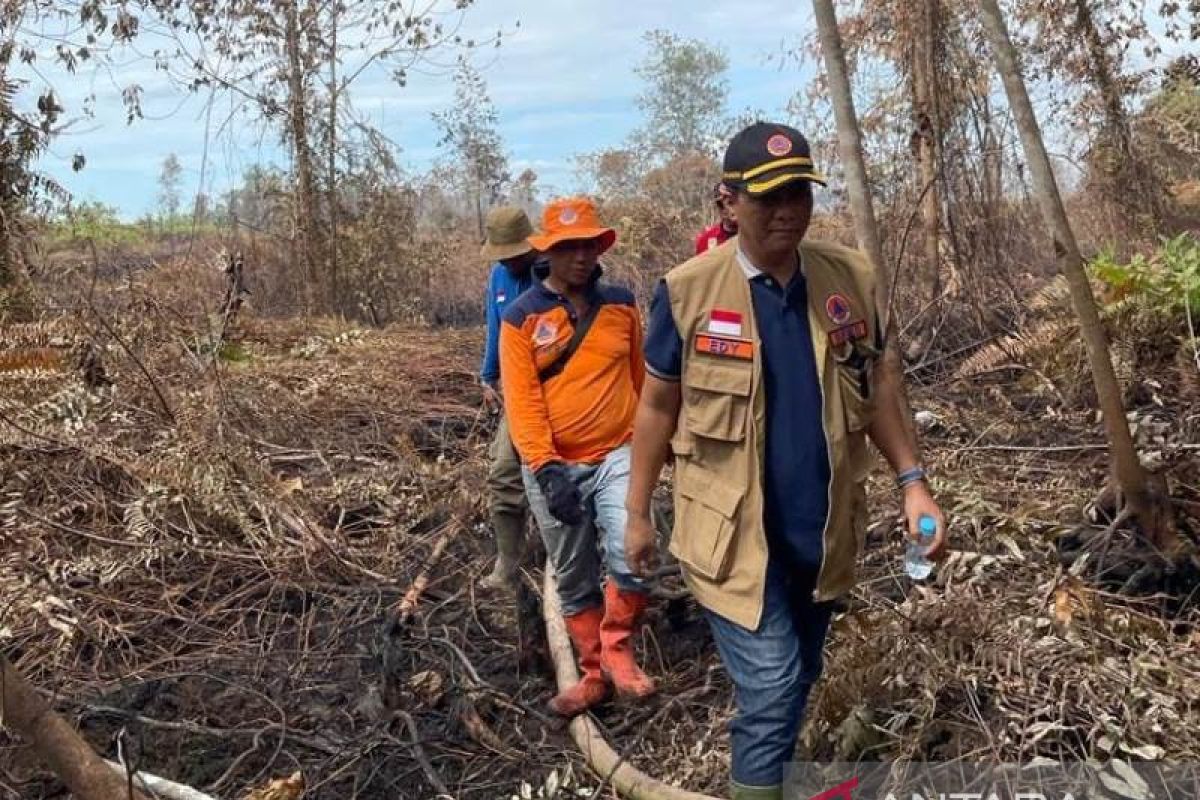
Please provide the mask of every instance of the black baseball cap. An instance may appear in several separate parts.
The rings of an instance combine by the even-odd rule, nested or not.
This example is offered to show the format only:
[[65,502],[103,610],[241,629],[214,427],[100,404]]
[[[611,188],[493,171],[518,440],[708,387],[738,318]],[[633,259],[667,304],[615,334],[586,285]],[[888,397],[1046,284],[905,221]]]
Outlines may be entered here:
[[826,178],[815,170],[809,144],[803,135],[791,127],[779,123],[756,122],[735,135],[726,149],[723,164],[723,183],[752,195],[763,195],[797,179],[826,186]]

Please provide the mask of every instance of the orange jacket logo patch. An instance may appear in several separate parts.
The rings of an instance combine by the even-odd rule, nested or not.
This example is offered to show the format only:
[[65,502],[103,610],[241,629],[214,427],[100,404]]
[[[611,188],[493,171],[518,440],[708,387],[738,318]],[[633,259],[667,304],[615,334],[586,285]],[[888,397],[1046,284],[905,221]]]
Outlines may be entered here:
[[533,335],[533,341],[536,346],[544,346],[553,342],[557,336],[558,330],[556,326],[546,320],[542,320],[538,322]]

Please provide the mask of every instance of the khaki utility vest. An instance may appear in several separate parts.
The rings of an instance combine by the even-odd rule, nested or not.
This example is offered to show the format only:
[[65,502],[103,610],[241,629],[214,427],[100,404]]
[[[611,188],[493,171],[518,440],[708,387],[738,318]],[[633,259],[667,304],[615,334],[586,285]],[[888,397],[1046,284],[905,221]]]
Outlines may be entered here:
[[[703,606],[748,629],[756,629],[761,616],[768,551],[764,521],[763,473],[767,434],[761,345],[753,311],[749,281],[737,260],[736,238],[673,269],[666,277],[672,315],[683,342],[681,381],[682,402],[672,446],[675,457],[675,523],[669,551],[681,562],[688,587]],[[814,596],[820,602],[850,591],[867,523],[864,482],[873,460],[864,437],[872,415],[871,372],[880,354],[876,346],[877,313],[874,298],[874,272],[860,252],[828,243],[804,242],[799,247],[807,284],[810,329],[823,399],[823,423],[830,461],[829,512],[823,536],[824,556]],[[714,309],[741,316],[740,336],[710,334]]]

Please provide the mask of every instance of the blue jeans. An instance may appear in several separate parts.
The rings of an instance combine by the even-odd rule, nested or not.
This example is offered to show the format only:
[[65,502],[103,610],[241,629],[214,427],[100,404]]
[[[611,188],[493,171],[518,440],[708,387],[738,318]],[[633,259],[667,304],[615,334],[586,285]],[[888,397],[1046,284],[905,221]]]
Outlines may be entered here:
[[606,566],[609,577],[623,590],[645,591],[643,582],[631,573],[626,562],[624,539],[627,516],[625,505],[630,469],[630,445],[625,445],[612,451],[598,464],[567,464],[569,475],[580,489],[586,514],[584,522],[576,526],[568,526],[551,516],[545,498],[532,473],[523,467],[522,472],[529,504],[557,576],[559,597],[564,616],[570,616],[591,607],[602,605],[601,565]]
[[815,603],[812,598],[817,572],[789,569],[778,556],[770,557],[765,584],[762,616],[757,630],[749,630],[714,613],[706,612],[723,664],[735,686],[737,714],[731,725],[733,781],[746,786],[771,787],[782,785],[786,763],[793,760],[795,744],[811,688],[823,670],[823,647],[832,615],[832,603]]

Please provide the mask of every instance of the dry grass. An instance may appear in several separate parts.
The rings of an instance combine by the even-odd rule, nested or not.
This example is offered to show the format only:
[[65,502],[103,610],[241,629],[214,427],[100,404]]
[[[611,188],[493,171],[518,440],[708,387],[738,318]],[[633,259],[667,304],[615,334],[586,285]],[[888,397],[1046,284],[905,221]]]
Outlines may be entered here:
[[[0,406],[1,637],[17,662],[108,756],[121,730],[145,769],[228,796],[302,768],[314,798],[431,797],[428,765],[457,798],[504,798],[554,772],[594,786],[566,738],[537,711],[553,687],[517,644],[524,634],[511,600],[478,595],[474,580],[488,567],[483,487],[489,420],[481,411],[474,376],[480,333],[410,325],[368,331],[342,322],[271,319],[249,311],[223,341],[211,307],[221,291],[209,264],[179,262],[107,287],[72,314],[5,330],[6,347],[97,347],[111,385],[89,385],[68,369],[5,374]],[[953,385],[950,361],[914,399],[937,416],[925,439],[960,550],[928,590],[902,579],[890,489],[880,479],[861,588],[837,624],[804,745],[811,756],[1017,759],[1138,753],[1192,761],[1200,749],[1200,637],[1195,610],[1170,617],[1180,598],[1124,597],[1084,584],[1060,568],[1052,539],[1078,522],[1105,474],[1100,452],[1044,450],[1044,446],[1097,441],[1091,413],[1034,382],[1025,387],[995,380]],[[700,791],[724,791],[732,694],[702,620],[691,602],[654,606],[640,644],[642,656],[664,689],[652,704],[601,709],[598,718],[620,752],[645,771]],[[1200,439],[1200,416],[1171,387],[1160,415],[1174,424],[1164,439],[1159,417],[1142,411],[1141,444],[1158,449],[1179,497],[1200,502],[1200,474],[1184,445]],[[18,743],[3,738],[0,743],[0,797],[48,797],[55,789]],[[439,539],[453,536],[411,624],[398,629],[387,620]]]

